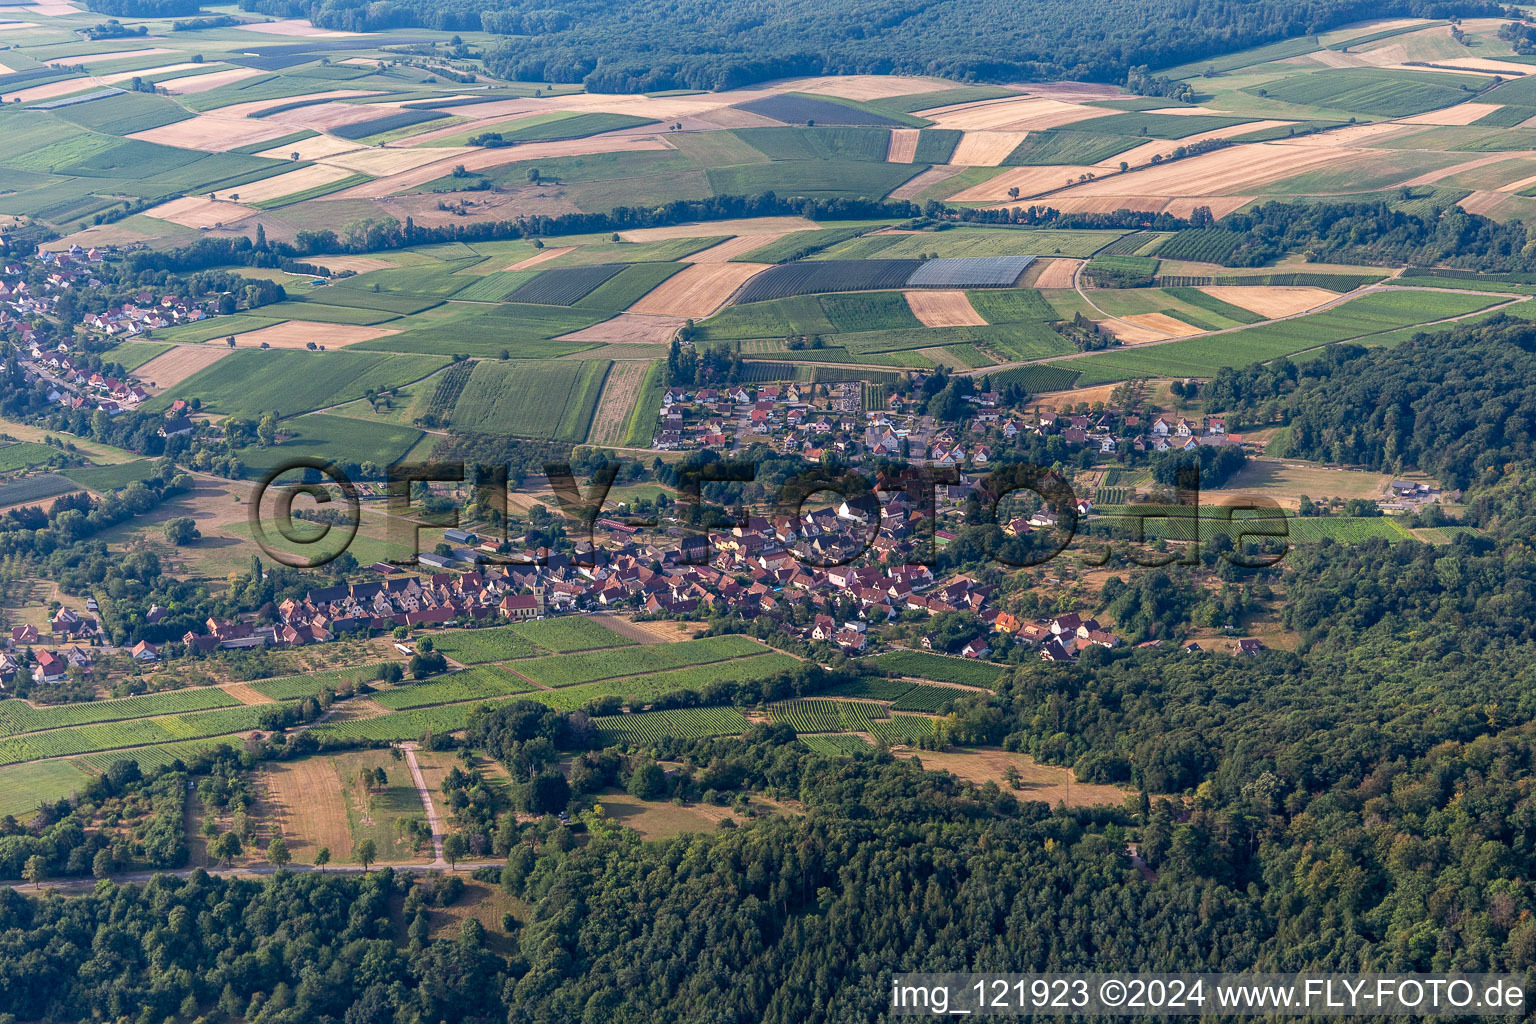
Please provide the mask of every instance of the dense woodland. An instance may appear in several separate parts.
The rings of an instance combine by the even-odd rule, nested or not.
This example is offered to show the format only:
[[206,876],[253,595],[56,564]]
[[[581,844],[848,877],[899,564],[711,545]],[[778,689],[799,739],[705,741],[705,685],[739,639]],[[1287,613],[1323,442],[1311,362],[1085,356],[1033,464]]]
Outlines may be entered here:
[[1242,4],[1170,0],[1127,5],[1109,0],[999,3],[994,0],[898,0],[894,2],[829,4],[806,0],[683,0],[649,0],[618,6],[593,0],[550,6],[547,0],[459,0],[455,2],[338,0],[241,0],[241,8],[282,16],[305,16],[321,27],[351,31],[422,27],[453,31],[482,30],[509,37],[487,60],[493,74],[522,81],[580,82],[599,92],[642,92],[679,88],[723,90],[789,76],[864,73],[934,74],[961,80],[1001,82],[1062,79],[1124,82],[1133,66],[1167,67],[1364,20],[1398,17],[1497,16],[1504,6],[1484,0],[1251,0]]

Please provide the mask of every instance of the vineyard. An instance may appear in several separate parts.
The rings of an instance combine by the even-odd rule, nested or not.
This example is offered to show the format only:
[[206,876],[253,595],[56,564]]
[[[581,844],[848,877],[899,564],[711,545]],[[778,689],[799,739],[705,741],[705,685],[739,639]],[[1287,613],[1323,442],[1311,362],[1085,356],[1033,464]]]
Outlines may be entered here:
[[1244,234],[1220,228],[1186,230],[1175,233],[1160,244],[1155,251],[1157,258],[1167,260],[1172,259],[1223,264],[1227,261],[1246,238]]
[[598,698],[619,697],[634,706],[683,690],[700,691],[713,684],[754,681],[794,669],[801,663],[790,655],[774,652],[740,659],[649,674],[630,676],[530,693],[528,696],[558,710],[580,710]]
[[915,685],[890,705],[892,711],[905,711],[935,713],[945,706],[962,697],[975,696],[975,694],[949,687],[921,685]]
[[420,739],[428,731],[439,734],[464,729],[477,708],[485,705],[478,703],[462,703],[433,706],[403,711],[382,716],[322,725],[311,732],[319,740],[359,740],[375,742],[390,742]]
[[636,747],[651,744],[664,737],[691,739],[742,734],[750,728],[750,723],[735,708],[721,707],[680,708],[596,718],[592,721],[605,745]]
[[281,701],[316,696],[322,691],[346,683],[358,684],[373,678],[379,664],[375,663],[327,672],[301,675],[266,680],[252,684],[251,688],[262,695]]
[[21,700],[0,701],[0,736],[58,728],[207,710],[218,708],[240,706],[240,702],[222,690],[212,687],[197,688],[109,701],[90,702],[35,708]]
[[858,732],[874,733],[874,721],[888,719],[889,713],[884,705],[872,702],[812,699],[795,699],[772,704],[767,708],[774,722],[790,725],[797,733]]
[[846,756],[858,753],[866,753],[872,750],[869,744],[858,735],[836,734],[801,735],[800,740],[813,752],[829,756]]
[[858,698],[885,701],[896,701],[917,685],[903,680],[874,676],[864,676],[850,682],[841,683],[820,692],[824,696]]
[[547,651],[558,653],[569,653],[607,647],[628,646],[636,642],[608,628],[595,619],[577,616],[514,624],[509,629]]
[[625,269],[625,264],[610,263],[547,270],[516,288],[505,297],[506,302],[564,306],[570,306]]
[[241,706],[207,712],[150,719],[139,719],[63,728],[0,740],[0,765],[121,748],[156,744],[170,741],[251,731],[259,728],[267,705]]
[[443,422],[450,416],[473,372],[475,364],[471,361],[465,360],[450,365],[438,380],[426,414],[436,422]]
[[516,626],[504,626],[487,629],[452,630],[434,639],[435,650],[462,664],[474,664],[513,659],[536,657],[544,652],[521,633]]
[[553,687],[562,687],[618,677],[652,673],[670,669],[714,663],[765,653],[763,646],[745,636],[731,635],[657,645],[636,646],[616,651],[604,651],[587,654],[568,654],[519,662],[516,667],[518,672],[537,683]]
[[903,650],[886,653],[874,659],[875,665],[880,669],[902,676],[988,688],[994,687],[1008,670],[1004,667],[990,663],[944,656],[920,651]]
[[1079,375],[1079,371],[1064,367],[1040,365],[1027,365],[988,374],[993,388],[1014,384],[1031,394],[1065,390],[1071,388]]
[[1100,250],[1096,255],[1101,256],[1134,255],[1142,248],[1163,235],[1155,231],[1143,230],[1133,232],[1114,241]]
[[374,696],[374,702],[388,709],[397,711],[526,693],[534,687],[510,673],[491,665],[483,665],[429,681],[402,686]]
[[114,763],[126,760],[133,760],[139,764],[141,771],[148,772],[171,764],[177,760],[185,761],[200,753],[220,746],[239,747],[232,737],[221,737],[214,739],[205,739],[146,747],[132,750],[90,754],[73,759],[77,763],[83,764],[102,772],[108,771]]

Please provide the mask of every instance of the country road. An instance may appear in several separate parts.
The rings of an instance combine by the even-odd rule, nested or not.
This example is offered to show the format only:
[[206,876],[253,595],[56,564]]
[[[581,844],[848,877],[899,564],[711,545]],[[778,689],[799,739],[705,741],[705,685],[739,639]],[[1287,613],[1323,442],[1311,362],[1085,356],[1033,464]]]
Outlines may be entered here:
[[444,830],[415,754],[417,747],[416,742],[404,742],[401,746],[423,805],[431,832],[434,851],[434,860],[429,867],[439,868],[448,866],[444,856],[443,844]]

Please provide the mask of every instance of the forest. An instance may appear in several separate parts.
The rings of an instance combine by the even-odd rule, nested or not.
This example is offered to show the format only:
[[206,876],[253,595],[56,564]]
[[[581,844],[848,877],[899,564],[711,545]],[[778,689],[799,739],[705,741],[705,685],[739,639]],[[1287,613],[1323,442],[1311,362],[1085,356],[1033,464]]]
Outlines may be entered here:
[[1134,66],[1166,67],[1333,28],[1353,21],[1399,17],[1497,16],[1504,6],[1484,0],[1251,0],[1242,4],[1168,0],[1126,5],[1107,0],[1002,2],[995,0],[899,0],[895,2],[826,4],[808,0],[758,0],[742,3],[713,0],[645,0],[620,6],[589,0],[552,7],[544,0],[459,0],[455,2],[320,0],[307,6],[294,0],[241,0],[241,8],[284,17],[307,14],[320,27],[350,31],[421,27],[445,30],[481,30],[509,37],[489,56],[488,67],[496,76],[528,81],[579,82],[596,92],[646,92],[680,88],[720,90],[789,76],[867,73],[932,74],[960,80],[1002,82],[1065,79],[1123,83]]

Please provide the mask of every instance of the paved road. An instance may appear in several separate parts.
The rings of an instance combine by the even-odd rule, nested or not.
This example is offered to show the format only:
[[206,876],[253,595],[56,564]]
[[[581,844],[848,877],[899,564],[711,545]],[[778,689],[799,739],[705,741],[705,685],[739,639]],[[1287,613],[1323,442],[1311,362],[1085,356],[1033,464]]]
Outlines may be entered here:
[[424,807],[431,832],[435,858],[430,867],[439,868],[448,866],[443,853],[443,838],[445,833],[430,792],[415,755],[417,745],[414,741],[400,744]]

